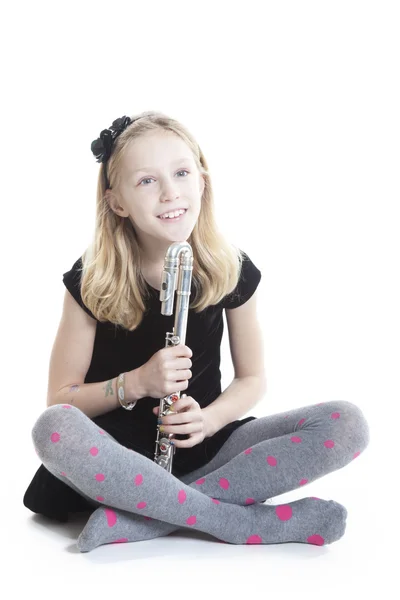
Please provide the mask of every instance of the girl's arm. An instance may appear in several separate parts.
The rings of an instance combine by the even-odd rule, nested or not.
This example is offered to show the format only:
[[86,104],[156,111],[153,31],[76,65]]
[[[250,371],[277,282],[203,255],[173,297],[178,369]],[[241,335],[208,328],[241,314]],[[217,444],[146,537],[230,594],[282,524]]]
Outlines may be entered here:
[[[82,384],[81,383],[66,386],[60,389],[50,401],[48,401],[48,406],[59,404],[70,404],[77,407],[86,415],[90,418],[96,417],[113,410],[121,407],[117,394],[117,377],[106,381]],[[130,402],[139,399],[143,397],[138,378],[138,368],[126,373],[125,378],[125,398]]]
[[203,409],[209,419],[211,436],[226,425],[246,415],[263,397],[266,391],[266,382],[262,377],[252,376],[246,377],[234,378],[230,385],[210,404]]
[[[111,380],[92,383],[84,383],[91,362],[96,332],[96,320],[87,314],[71,295],[69,291],[65,290],[63,310],[56,337],[53,346],[50,359],[47,398],[47,406],[64,403],[74,405],[90,418],[95,417],[120,407],[116,389],[118,373]],[[146,395],[142,391],[142,386],[137,374],[138,368],[125,374],[125,396],[130,402]]]

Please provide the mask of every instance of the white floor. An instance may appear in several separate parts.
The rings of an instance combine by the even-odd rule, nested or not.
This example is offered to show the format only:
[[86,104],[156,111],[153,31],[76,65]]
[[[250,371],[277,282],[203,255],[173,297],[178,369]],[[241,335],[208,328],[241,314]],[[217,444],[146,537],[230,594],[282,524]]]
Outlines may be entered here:
[[64,525],[31,512],[22,505],[23,494],[39,463],[25,464],[23,475],[9,487],[14,508],[11,520],[7,518],[7,509],[2,511],[9,533],[3,541],[5,570],[1,578],[2,588],[12,590],[11,599],[24,594],[44,599],[59,600],[66,598],[105,598],[104,594],[116,596],[123,593],[128,598],[153,598],[159,594],[189,598],[222,593],[232,598],[279,598],[317,600],[363,598],[371,593],[387,600],[399,597],[396,580],[398,526],[396,514],[396,501],[382,465],[384,449],[379,457],[370,447],[358,459],[346,467],[314,482],[302,489],[271,499],[268,503],[276,504],[311,495],[342,502],[348,510],[347,529],[343,539],[324,547],[292,543],[275,545],[241,546],[220,543],[210,535],[184,530],[177,531],[166,537],[140,542],[104,545],[88,553],[80,553],[76,546],[76,540],[85,523],[81,515]]

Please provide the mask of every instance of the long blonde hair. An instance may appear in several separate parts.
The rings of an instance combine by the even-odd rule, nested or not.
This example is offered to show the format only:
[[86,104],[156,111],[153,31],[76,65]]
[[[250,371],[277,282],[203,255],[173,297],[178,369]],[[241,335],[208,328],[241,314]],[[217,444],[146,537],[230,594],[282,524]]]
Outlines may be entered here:
[[[100,323],[107,321],[131,331],[138,327],[146,310],[146,300],[148,292],[141,270],[141,251],[135,230],[129,218],[120,217],[111,209],[105,193],[104,166],[101,162],[98,176],[95,230],[92,241],[82,256],[81,296],[84,303]],[[180,136],[191,149],[198,169],[205,181],[199,217],[188,240],[193,252],[193,265],[192,280],[196,294],[188,307],[198,313],[211,305],[215,305],[234,290],[240,277],[243,257],[240,249],[226,241],[216,225],[212,187],[206,160],[199,146],[189,132],[182,124],[160,112],[148,111],[132,118],[133,122],[115,140],[111,156],[107,163],[107,173],[111,188],[118,187],[121,159],[129,143],[148,131],[161,130],[171,131]]]

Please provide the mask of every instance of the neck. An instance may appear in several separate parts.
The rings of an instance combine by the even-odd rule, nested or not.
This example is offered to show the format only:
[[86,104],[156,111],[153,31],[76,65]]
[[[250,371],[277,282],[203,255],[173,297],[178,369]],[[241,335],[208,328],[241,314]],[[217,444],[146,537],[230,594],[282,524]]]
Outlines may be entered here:
[[156,247],[144,248],[142,246],[141,261],[142,269],[146,269],[151,272],[163,269],[165,257],[168,249],[173,242],[174,241],[168,241],[160,246]]

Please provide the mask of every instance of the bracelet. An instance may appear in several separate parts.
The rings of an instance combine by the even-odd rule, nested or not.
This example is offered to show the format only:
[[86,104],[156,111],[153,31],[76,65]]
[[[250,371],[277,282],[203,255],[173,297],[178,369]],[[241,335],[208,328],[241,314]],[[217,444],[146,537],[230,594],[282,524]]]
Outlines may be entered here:
[[117,381],[117,393],[119,401],[122,407],[127,410],[132,410],[136,404],[138,400],[131,402],[127,403],[125,399],[125,373],[122,373],[118,376]]

